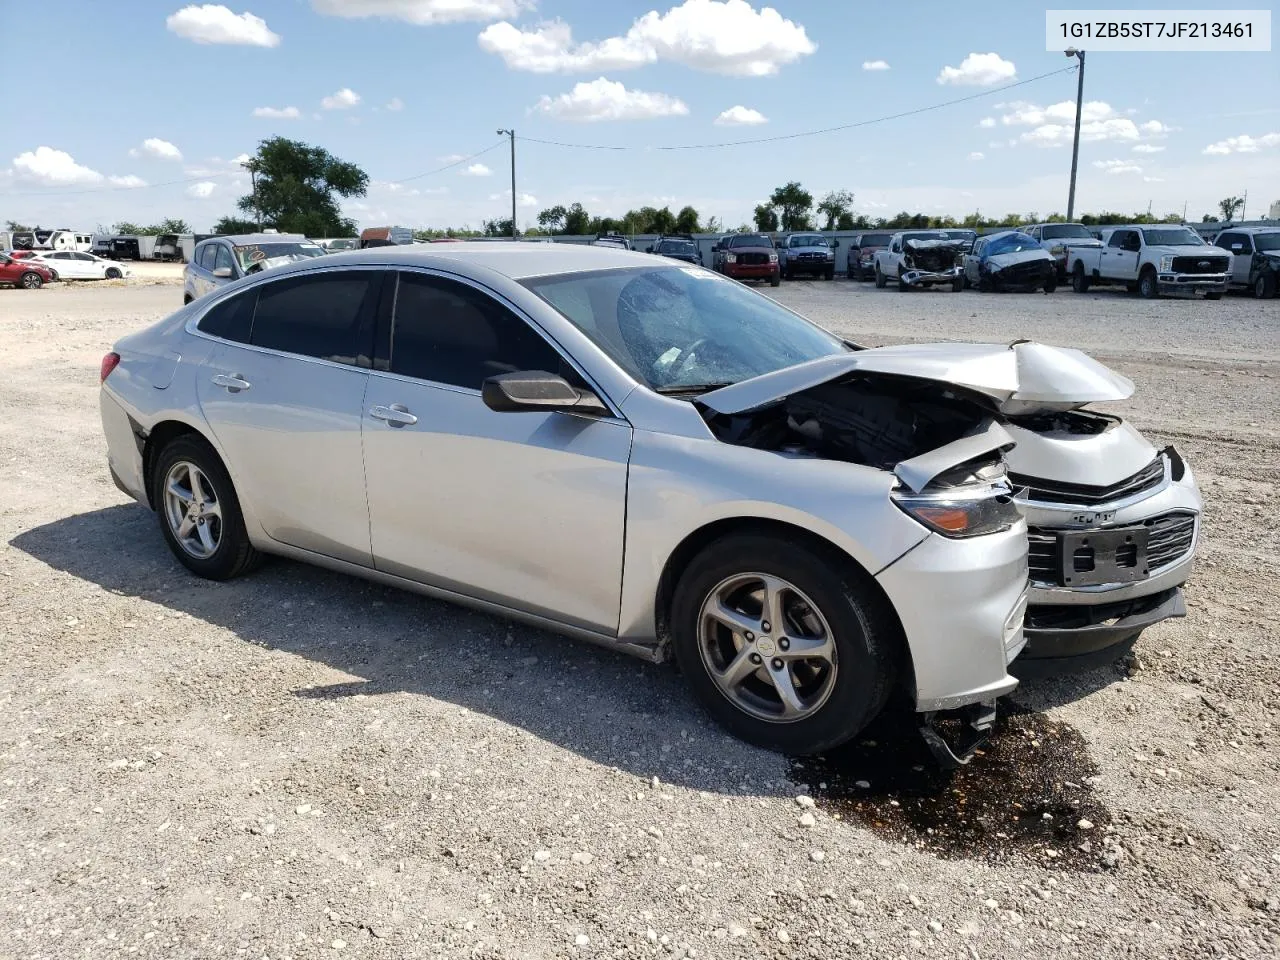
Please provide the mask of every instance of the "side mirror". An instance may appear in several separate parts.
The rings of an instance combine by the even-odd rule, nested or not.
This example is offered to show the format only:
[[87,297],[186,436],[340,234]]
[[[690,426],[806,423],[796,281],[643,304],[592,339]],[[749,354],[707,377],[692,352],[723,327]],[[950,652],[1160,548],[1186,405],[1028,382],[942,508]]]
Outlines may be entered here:
[[213,270],[212,274],[215,278],[224,279],[228,279],[232,277],[232,268],[228,267],[221,267]]
[[831,242],[831,248],[839,248],[840,244],[838,239],[833,238]]
[[578,390],[561,377],[544,371],[519,371],[486,378],[482,384],[482,398],[487,407],[497,412],[544,411],[549,412],[558,411],[594,414],[608,414],[609,410],[596,395],[586,390]]
[[717,243],[712,245],[711,250],[713,252],[717,252],[721,250],[721,245]]

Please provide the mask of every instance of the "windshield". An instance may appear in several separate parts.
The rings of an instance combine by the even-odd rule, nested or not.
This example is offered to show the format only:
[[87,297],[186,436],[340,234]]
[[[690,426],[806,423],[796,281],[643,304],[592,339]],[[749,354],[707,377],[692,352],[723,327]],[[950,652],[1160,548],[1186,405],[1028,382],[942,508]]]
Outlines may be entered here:
[[728,246],[732,248],[737,247],[773,247],[772,241],[768,237],[759,235],[739,235],[731,238],[729,242]]
[[1017,233],[1012,233],[990,239],[984,249],[983,253],[988,256],[1043,249],[1040,243],[1027,234]]
[[633,377],[655,389],[666,391],[734,383],[813,359],[844,352],[848,349],[840,340],[769,299],[715,273],[692,267],[661,266],[555,275],[524,280],[524,285],[555,308]]
[[308,242],[274,242],[233,247],[236,257],[243,272],[247,273],[287,263],[323,255],[325,251],[316,244]]
[[944,232],[948,239],[963,240],[976,240],[976,231],[970,230],[949,230]]
[[874,246],[883,247],[887,247],[892,239],[890,234],[885,233],[883,234],[866,234],[859,237],[856,245],[862,247]]
[[659,252],[665,254],[681,254],[688,255],[696,253],[696,246],[692,241],[682,240],[670,240],[659,243]]
[[903,241],[916,240],[944,240],[949,238],[939,232],[909,232],[903,234]]
[[1148,245],[1156,245],[1179,246],[1183,245],[1194,246],[1205,245],[1203,240],[1194,232],[1184,227],[1174,227],[1170,228],[1148,229],[1141,230]]
[[1280,250],[1280,231],[1274,232],[1255,234],[1253,238],[1255,249],[1259,251],[1267,251]]
[[825,247],[828,245],[826,239],[820,235],[814,234],[807,234],[803,235],[794,235],[789,238],[788,242],[788,246],[792,248],[801,247]]
[[1095,239],[1086,226],[1079,224],[1052,224],[1042,227],[1042,235],[1045,240],[1066,239]]

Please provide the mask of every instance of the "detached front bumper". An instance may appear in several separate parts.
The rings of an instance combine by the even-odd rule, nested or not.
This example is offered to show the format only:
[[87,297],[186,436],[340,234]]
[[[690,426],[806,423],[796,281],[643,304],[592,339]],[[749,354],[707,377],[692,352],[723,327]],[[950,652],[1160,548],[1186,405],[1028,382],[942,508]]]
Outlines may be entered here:
[[900,618],[910,652],[916,709],[921,712],[943,711],[994,700],[1014,689],[1018,682],[1006,669],[1024,646],[1023,623],[1027,602],[1026,526],[1020,522],[1007,532],[968,539],[950,539],[934,533],[876,576]]
[[1228,287],[1229,274],[1193,274],[1159,273],[1158,278],[1159,293],[1225,293]]
[[947,270],[941,271],[925,271],[914,269],[909,269],[903,272],[900,277],[903,282],[911,286],[915,286],[934,283],[951,283],[961,280],[963,273],[962,268],[958,265]]

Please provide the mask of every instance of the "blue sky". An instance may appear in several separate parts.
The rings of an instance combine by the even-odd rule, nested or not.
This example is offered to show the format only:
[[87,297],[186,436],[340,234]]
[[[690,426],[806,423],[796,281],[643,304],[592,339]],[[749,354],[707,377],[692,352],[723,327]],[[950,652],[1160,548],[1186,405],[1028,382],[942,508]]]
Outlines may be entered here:
[[[787,0],[666,0],[660,3],[589,0],[241,0],[225,6],[154,0],[40,3],[40,51],[33,55],[17,30],[0,35],[5,63],[40,63],[39,82],[9,89],[32,106],[0,131],[0,218],[75,228],[180,215],[202,230],[232,207],[248,185],[234,161],[272,134],[301,139],[361,165],[374,181],[366,198],[346,204],[347,213],[364,224],[471,225],[510,210],[507,144],[448,170],[398,183],[499,143],[496,129],[514,126],[519,137],[630,148],[621,151],[574,149],[516,140],[521,222],[551,204],[581,201],[592,213],[617,215],[634,206],[689,203],[733,228],[779,184],[796,178],[817,196],[835,188],[854,191],[856,209],[873,217],[903,210],[950,214],[1065,211],[1076,78],[1071,71],[1000,92],[997,88],[1070,66],[1063,54],[1044,50],[1044,6],[1021,2],[873,4]],[[1251,213],[1280,199],[1280,71],[1275,53],[1094,53],[1088,59],[1077,209],[1182,211],[1197,220],[1224,196],[1248,192]],[[914,116],[816,136],[716,149],[661,151],[654,146],[716,143],[790,134],[898,113],[977,94],[978,99]]]

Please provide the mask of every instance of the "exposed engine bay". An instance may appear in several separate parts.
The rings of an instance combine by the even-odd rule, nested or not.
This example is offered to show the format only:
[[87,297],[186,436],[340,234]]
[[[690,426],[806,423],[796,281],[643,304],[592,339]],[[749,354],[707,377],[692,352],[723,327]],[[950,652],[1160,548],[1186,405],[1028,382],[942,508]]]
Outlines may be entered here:
[[905,267],[931,273],[943,272],[960,265],[963,257],[964,245],[963,241],[910,239],[903,244]]

